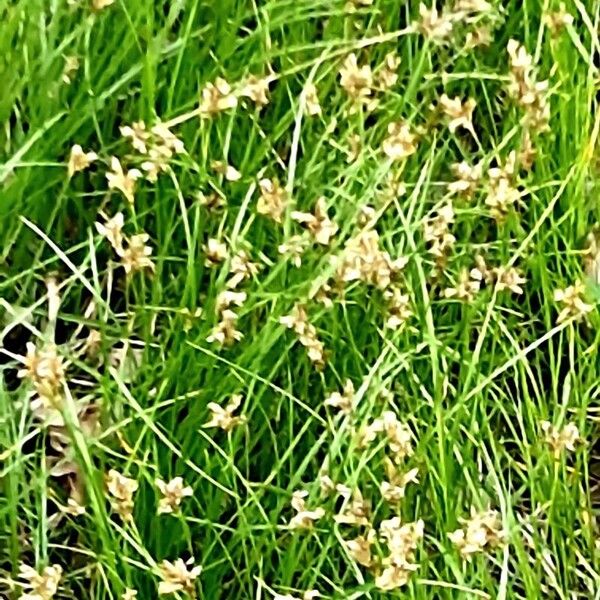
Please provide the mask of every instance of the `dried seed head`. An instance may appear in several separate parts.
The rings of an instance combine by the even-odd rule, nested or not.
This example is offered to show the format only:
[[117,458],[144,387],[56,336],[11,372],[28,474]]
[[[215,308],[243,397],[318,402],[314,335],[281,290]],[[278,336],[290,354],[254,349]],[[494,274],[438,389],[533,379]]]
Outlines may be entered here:
[[358,488],[351,490],[343,486],[338,485],[336,488],[344,497],[345,501],[340,512],[334,516],[335,523],[353,526],[368,526],[370,522],[371,505],[369,501],[364,498],[361,492]]
[[414,563],[415,557],[415,551],[424,534],[424,525],[422,520],[402,525],[399,516],[381,522],[379,530],[381,539],[385,542],[389,553],[383,560],[383,570],[376,575],[375,584],[379,589],[389,591],[406,585],[412,572],[416,570],[418,566]]
[[549,130],[550,108],[548,100],[548,81],[537,81],[533,63],[533,58],[527,53],[526,49],[512,38],[508,43],[507,48],[510,64],[508,91],[509,95],[514,98],[524,111],[524,124],[533,131],[542,132]]
[[521,287],[527,280],[522,276],[520,271],[513,267],[504,267],[503,266],[492,269],[493,276],[496,280],[496,286],[498,291],[510,290],[513,293],[519,295],[523,293],[523,288]]
[[384,297],[387,303],[388,313],[386,320],[385,326],[390,329],[395,330],[400,329],[412,315],[410,298],[407,294],[403,293],[401,289],[393,285],[384,291]]

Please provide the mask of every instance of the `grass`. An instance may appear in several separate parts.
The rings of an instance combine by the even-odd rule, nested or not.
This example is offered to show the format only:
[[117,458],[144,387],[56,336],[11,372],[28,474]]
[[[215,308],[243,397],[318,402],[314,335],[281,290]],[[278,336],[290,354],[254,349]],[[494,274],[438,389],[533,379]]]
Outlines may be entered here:
[[[420,15],[417,1],[376,0],[350,14],[341,0],[171,1],[119,0],[102,10],[38,0],[0,0],[0,76],[5,85],[0,100],[0,299],[1,303],[0,470],[0,597],[19,598],[18,565],[63,567],[58,598],[115,599],[132,587],[141,599],[156,598],[160,561],[191,558],[204,568],[193,588],[198,598],[264,598],[316,589],[326,598],[600,598],[600,560],[597,528],[599,383],[598,285],[583,268],[586,237],[599,220],[597,139],[600,123],[597,107],[600,6],[593,0],[567,0],[573,23],[553,32],[543,17],[560,8],[555,0],[510,0],[473,23],[457,22],[447,44],[439,44],[409,27]],[[342,499],[320,495],[319,478],[326,463],[333,481],[361,490],[370,503],[373,527],[396,514],[406,523],[423,519],[424,534],[412,558],[418,566],[405,585],[389,592],[377,589],[374,574],[354,561],[343,544],[366,530],[333,522]],[[498,222],[489,215],[487,170],[521,147],[524,111],[506,92],[510,71],[506,44],[513,37],[534,57],[537,80],[549,79],[550,131],[532,135],[537,153],[533,167],[514,176],[522,199]],[[375,207],[380,248],[408,259],[398,284],[410,299],[412,315],[397,331],[386,327],[387,300],[378,288],[353,280],[328,309],[315,299],[316,288],[336,273],[330,261],[360,229],[359,218],[367,206]],[[141,120],[152,122],[167,121],[186,146],[155,183],[139,179],[133,206],[105,180],[112,155],[129,168],[141,164],[118,127]],[[277,178],[293,200],[293,210],[310,211],[322,195],[339,230],[328,246],[310,245],[297,268],[277,247],[302,230],[287,210],[281,225],[256,211],[260,177]],[[15,377],[29,341],[41,348],[54,342],[68,366],[60,395],[63,441],[57,450],[52,431],[32,411],[31,384]],[[231,260],[207,268],[205,245],[210,237],[225,241],[231,253],[245,248],[261,270],[238,286],[248,296],[237,312],[243,339],[227,349],[206,340],[219,320],[215,302],[230,276]],[[400,470],[419,469],[397,506],[384,501],[379,490],[388,448],[382,438],[361,450],[354,435],[389,409],[412,431],[414,453],[401,461]],[[472,198],[453,197],[455,241],[439,282],[430,277],[434,259],[423,236],[424,221],[449,198],[453,162],[482,162],[484,173]],[[397,83],[380,94],[376,110],[356,109],[338,80],[343,61],[350,52],[375,69],[390,51],[401,57]],[[273,71],[269,104],[259,111],[248,98],[210,119],[199,119],[196,110],[202,89],[220,75],[233,85],[251,74],[263,77]],[[126,235],[147,231],[156,268],[126,276],[108,242],[93,227],[100,213],[124,212]],[[443,295],[480,253],[491,266],[514,265],[527,277],[520,296],[488,283],[467,303]],[[462,527],[472,508],[497,510],[506,540],[465,560],[447,535]],[[324,366],[317,370],[295,335],[278,321],[302,302],[327,353]],[[452,133],[433,108],[443,94],[476,99],[472,134],[462,127]],[[112,508],[104,477],[112,468],[138,482],[132,521],[122,520]],[[395,163],[380,150],[390,122],[405,121],[419,134],[416,152]],[[177,475],[194,490],[175,515],[157,515],[156,477],[168,481]],[[584,280],[590,314],[556,323],[561,307],[552,294]],[[202,427],[211,418],[209,402],[225,405],[237,393],[247,422],[229,432]],[[292,492],[306,489],[308,508],[322,506],[326,514],[309,531],[290,531]],[[573,450],[551,451],[542,428],[543,420],[560,429],[575,424],[581,438]],[[349,378],[356,388],[353,415],[339,415],[323,401]],[[66,167],[74,143],[99,155],[90,168],[69,178]],[[463,39],[482,22],[493,25],[490,46],[468,50]],[[309,80],[316,85],[323,114],[312,117],[303,112],[302,90]],[[48,313],[46,281],[53,275],[61,291],[58,319]],[[78,516],[59,512],[75,487],[86,510]],[[215,159],[235,166],[243,177],[230,182],[210,168]],[[91,328],[101,333],[97,356],[87,357],[81,347]],[[227,198],[220,212],[207,209],[199,193]],[[69,84],[62,80],[66,55],[81,61]],[[92,432],[82,425],[82,403],[99,419]],[[388,193],[389,173],[406,185],[406,194]],[[352,162],[345,150],[355,135],[360,149]],[[372,547],[374,557],[388,555],[381,540]],[[54,477],[58,459],[68,473]]]

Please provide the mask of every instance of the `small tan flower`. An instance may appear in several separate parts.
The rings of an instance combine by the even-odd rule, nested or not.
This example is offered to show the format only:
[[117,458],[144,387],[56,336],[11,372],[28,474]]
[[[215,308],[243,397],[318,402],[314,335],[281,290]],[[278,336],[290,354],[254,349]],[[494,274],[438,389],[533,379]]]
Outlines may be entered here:
[[208,267],[214,267],[226,260],[228,256],[228,249],[226,244],[214,238],[209,238],[203,248],[204,253],[205,251],[205,258],[204,265]]
[[242,176],[240,172],[232,166],[225,163],[221,161],[211,161],[211,168],[219,174],[223,175],[226,180],[232,182],[239,181]]
[[130,204],[134,204],[134,197],[136,181],[143,175],[138,169],[131,169],[125,173],[118,158],[113,156],[111,159],[111,171],[107,172],[106,177],[108,181],[109,189],[118,189],[125,197]]
[[337,409],[340,413],[347,414],[351,414],[353,407],[355,389],[351,380],[347,379],[344,385],[342,393],[336,391],[332,393],[324,400],[324,404]]
[[356,134],[348,135],[348,146],[346,150],[346,154],[347,156],[346,161],[349,163],[353,163],[357,161],[361,154],[362,150],[362,143],[360,135]]
[[419,10],[420,20],[414,25],[417,30],[434,42],[439,43],[444,43],[452,33],[453,29],[453,22],[451,14],[447,14],[438,11],[434,3],[430,10],[424,3],[420,3]]
[[195,582],[202,571],[202,566],[194,566],[191,570],[187,567],[193,563],[193,558],[186,562],[180,558],[173,562],[163,560],[158,567],[161,580],[158,587],[158,594],[161,595],[171,594],[179,592],[184,592],[193,598],[196,596],[195,587]]
[[92,7],[93,9],[98,11],[103,9],[114,4],[115,0],[92,0]]
[[254,75],[250,75],[244,82],[240,91],[240,95],[251,99],[255,103],[258,108],[261,108],[269,103],[269,99],[268,95],[269,91],[269,78],[259,78]]
[[313,236],[317,243],[326,246],[330,244],[331,238],[338,232],[338,225],[329,219],[325,197],[319,197],[315,206],[314,214],[292,211],[291,218],[299,223],[304,224]]
[[393,122],[388,125],[388,136],[384,141],[382,147],[385,154],[394,161],[403,160],[416,152],[416,136],[412,133],[408,124],[400,122]]
[[489,47],[492,41],[492,33],[491,28],[487,25],[482,25],[474,28],[472,31],[468,31],[465,38],[465,49],[471,49],[481,47]]
[[376,84],[381,90],[386,90],[394,86],[398,79],[397,70],[401,62],[399,56],[394,52],[389,52],[385,57],[383,66],[378,70],[375,77]]
[[541,422],[541,429],[545,436],[545,443],[552,449],[554,459],[558,460],[565,450],[571,452],[575,452],[577,444],[583,441],[580,435],[578,427],[572,423],[568,423],[560,430],[556,428],[548,421]]
[[218,403],[211,402],[207,405],[211,413],[211,419],[203,427],[210,428],[218,427],[228,433],[236,427],[246,423],[246,417],[242,415],[240,416],[234,416],[234,412],[238,409],[244,397],[239,394],[233,394],[224,409]]
[[374,0],[348,0],[345,5],[345,11],[351,14],[355,12],[362,7],[371,6],[373,5]]
[[358,488],[351,490],[343,486],[338,485],[336,488],[344,497],[345,501],[339,513],[334,516],[334,521],[338,524],[342,524],[352,526],[368,526],[371,509],[370,502],[364,498],[361,492]]
[[278,252],[283,255],[290,257],[293,265],[298,268],[301,266],[302,256],[304,252],[311,242],[303,235],[295,235],[290,237],[287,241],[278,246]]
[[147,154],[148,150],[148,145],[150,141],[150,133],[147,129],[144,121],[132,122],[132,125],[126,125],[119,128],[122,137],[129,139],[134,149],[141,154]]
[[312,83],[307,83],[304,88],[304,99],[305,103],[306,111],[309,116],[319,116],[322,112],[318,97],[317,92],[316,86]]
[[519,201],[521,195],[518,189],[516,189],[507,177],[501,177],[495,180],[491,179],[487,197],[484,203],[489,207],[491,216],[499,223],[503,222],[513,206]]
[[228,289],[221,292],[217,295],[215,305],[216,311],[220,313],[232,306],[241,307],[247,298],[247,292],[237,292]]
[[183,485],[183,479],[180,477],[175,477],[167,483],[160,479],[156,479],[155,484],[163,497],[159,501],[158,510],[158,514],[164,514],[177,512],[184,497],[188,497],[193,495],[192,487]]
[[23,367],[17,373],[18,378],[27,378],[32,384],[36,394],[29,404],[32,414],[46,426],[63,426],[62,405],[63,387],[66,382],[64,361],[58,353],[55,344],[48,344],[38,350],[32,342],[26,344],[27,353],[22,359]]
[[110,498],[111,504],[113,508],[121,517],[125,521],[131,521],[133,518],[132,514],[134,506],[134,495],[139,486],[137,481],[127,477],[115,470],[111,469],[105,479]]
[[223,208],[227,205],[227,201],[225,197],[221,194],[216,192],[211,192],[205,195],[201,190],[196,196],[198,201],[200,205],[204,206],[207,210],[212,212],[216,212]]
[[452,204],[448,202],[426,219],[424,226],[424,240],[429,243],[429,253],[438,258],[443,258],[453,246],[456,240],[454,236],[450,233],[450,226],[454,221],[455,216]]
[[218,77],[214,83],[207,83],[205,87],[202,91],[202,97],[199,108],[202,118],[211,117],[220,112],[237,107],[237,99],[230,86],[227,81],[222,78]]
[[231,259],[230,268],[230,278],[227,282],[227,288],[234,289],[243,281],[255,277],[258,273],[260,269],[259,263],[251,261],[248,252],[242,249],[236,252]]
[[63,82],[67,85],[71,83],[73,74],[77,72],[80,66],[80,61],[78,57],[74,55],[64,56],[65,62],[61,78]]
[[499,291],[509,290],[513,293],[519,295],[523,293],[522,284],[526,283],[527,280],[521,274],[519,270],[513,267],[501,267],[493,268],[492,273],[496,280],[496,286]]
[[585,290],[585,286],[581,281],[577,280],[574,285],[568,287],[563,290],[555,290],[554,295],[554,300],[561,303],[563,307],[557,319],[557,325],[570,318],[574,318],[576,320],[580,320],[592,311],[594,307],[584,301]]
[[98,159],[98,155],[94,152],[84,152],[80,145],[76,144],[71,149],[70,156],[67,169],[69,178],[70,178],[77,172],[83,171],[89,167],[91,163]]
[[222,311],[221,315],[221,319],[218,324],[214,327],[210,335],[206,338],[209,343],[216,342],[222,346],[229,346],[243,338],[243,334],[236,327],[238,317],[236,313],[231,310],[227,309]]
[[442,110],[450,119],[448,126],[449,130],[453,133],[460,127],[474,133],[472,121],[473,113],[476,103],[475,99],[470,98],[463,104],[458,96],[452,99],[445,94],[440,97],[440,105]]
[[388,446],[393,455],[394,461],[398,463],[405,458],[413,454],[413,446],[412,448],[413,435],[410,429],[406,424],[399,421],[396,415],[393,411],[384,411],[380,419],[381,425],[381,429],[387,438]]
[[123,246],[124,237],[122,231],[124,224],[124,216],[122,212],[117,212],[112,218],[108,219],[104,216],[105,220],[104,224],[97,222],[95,223],[95,227],[99,235],[105,237],[117,254],[122,255],[124,251]]
[[458,519],[465,526],[447,535],[452,542],[458,549],[462,557],[467,560],[470,560],[473,554],[484,552],[490,548],[495,548],[502,545],[505,540],[505,534],[502,528],[502,522],[498,512],[490,509],[480,512],[473,507],[471,509],[471,515],[469,519]]
[[482,163],[480,162],[472,166],[464,161],[451,166],[453,173],[457,179],[448,185],[448,192],[452,194],[461,194],[470,199],[475,192],[482,178]]
[[292,508],[298,513],[293,516],[288,525],[290,529],[309,529],[313,527],[314,523],[320,519],[326,514],[322,507],[319,507],[314,510],[307,510],[305,499],[308,495],[308,491],[296,491],[293,493],[291,502]]
[[287,205],[288,199],[286,190],[280,186],[276,179],[265,179],[259,180],[260,196],[257,203],[257,211],[261,214],[269,216],[277,223],[282,223],[284,213]]
[[401,291],[403,290],[393,285],[384,291],[383,295],[387,303],[388,313],[385,325],[388,329],[396,330],[403,326],[412,315],[411,304],[409,295]]
[[358,66],[356,54],[350,53],[346,58],[339,72],[340,76],[340,84],[351,98],[356,101],[361,101],[372,94],[373,78],[372,72],[369,65]]
[[130,588],[126,588],[125,592],[121,595],[121,600],[136,600],[138,594],[137,590]]
[[455,298],[461,301],[468,303],[472,302],[480,289],[481,283],[479,279],[473,279],[468,269],[462,269],[460,272],[457,284],[455,286],[446,288],[442,291],[445,298]]
[[23,563],[19,567],[18,578],[24,580],[18,584],[24,591],[19,600],[51,600],[57,593],[63,570],[59,564],[44,567],[41,572]]
[[394,590],[407,584],[411,574],[418,566],[414,563],[415,557],[415,551],[424,534],[424,524],[421,519],[413,523],[402,524],[400,518],[396,516],[381,522],[379,530],[381,539],[385,542],[389,554],[382,561],[383,570],[378,573],[375,580],[375,585],[380,589],[385,591]]
[[146,233],[142,233],[131,236],[128,240],[128,243],[121,256],[121,262],[123,267],[128,275],[137,271],[148,269],[153,272],[155,268],[154,262],[150,258],[152,254],[152,248],[147,243],[150,236]]
[[524,111],[524,123],[534,131],[543,132],[549,130],[550,108],[548,97],[549,81],[538,81],[533,65],[533,57],[529,55],[524,47],[512,38],[507,45],[507,49],[509,56],[510,66],[508,90],[509,95],[514,98]]
[[324,363],[324,348],[322,342],[318,339],[316,329],[313,325],[308,322],[308,316],[304,307],[297,303],[290,314],[280,318],[279,322],[286,327],[294,330],[297,335],[300,342],[307,350],[309,359],[319,367]]
[[365,228],[358,234],[346,242],[342,256],[334,258],[337,279],[341,282],[349,282],[359,280],[383,290],[389,287],[392,279],[402,270],[409,260],[403,257],[392,260],[388,252],[379,249],[379,235],[375,229]]
[[380,484],[380,491],[383,497],[387,502],[395,504],[404,498],[406,486],[410,483],[418,483],[418,468],[414,468],[403,474],[399,473],[398,468],[391,459],[385,457],[384,463],[387,479]]
[[366,535],[361,535],[351,540],[345,541],[344,544],[350,555],[357,563],[365,567],[369,568],[373,565],[373,561],[371,551],[371,547],[376,538],[376,531],[370,527]]
[[564,27],[573,25],[574,21],[574,17],[566,11],[566,7],[564,2],[560,2],[558,11],[546,13],[543,17],[543,22],[549,29],[552,35],[556,36],[561,32]]

